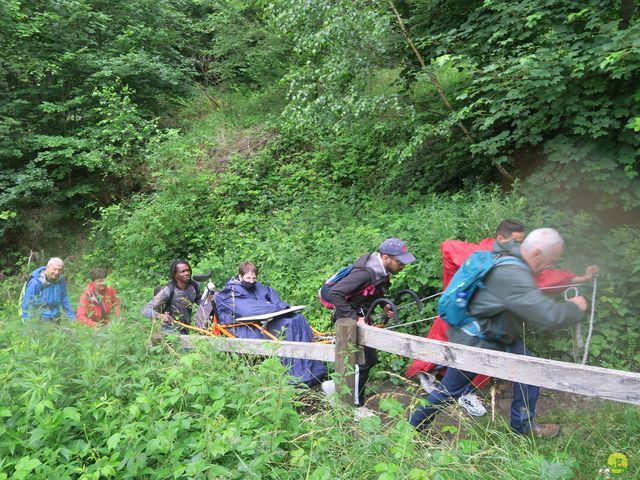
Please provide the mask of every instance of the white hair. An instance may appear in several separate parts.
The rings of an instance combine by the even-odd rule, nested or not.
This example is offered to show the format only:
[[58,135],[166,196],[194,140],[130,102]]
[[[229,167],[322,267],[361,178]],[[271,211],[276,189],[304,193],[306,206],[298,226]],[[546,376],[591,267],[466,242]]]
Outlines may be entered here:
[[549,228],[539,228],[530,232],[521,244],[521,250],[530,253],[536,250],[540,250],[545,255],[549,255],[553,249],[558,247],[563,248],[564,246],[564,241],[560,234],[555,229]]
[[62,259],[57,257],[53,257],[49,259],[47,263],[47,267],[55,265],[60,265],[64,266],[64,263]]

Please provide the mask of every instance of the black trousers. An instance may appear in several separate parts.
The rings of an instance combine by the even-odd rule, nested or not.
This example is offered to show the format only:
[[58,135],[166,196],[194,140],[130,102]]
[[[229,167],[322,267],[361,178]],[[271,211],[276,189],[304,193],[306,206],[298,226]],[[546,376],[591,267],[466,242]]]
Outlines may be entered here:
[[356,384],[355,388],[357,392],[357,397],[354,402],[359,406],[363,406],[365,402],[365,387],[371,368],[378,363],[378,357],[377,350],[373,348],[364,346],[363,348],[364,352],[365,362],[361,364],[357,364],[356,378],[355,380]]

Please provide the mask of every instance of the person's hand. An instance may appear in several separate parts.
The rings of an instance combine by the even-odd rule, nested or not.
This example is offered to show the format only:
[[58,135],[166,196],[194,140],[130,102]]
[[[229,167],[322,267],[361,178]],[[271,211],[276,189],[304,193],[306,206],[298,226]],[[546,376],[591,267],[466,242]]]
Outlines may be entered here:
[[357,317],[357,325],[366,325],[365,318],[363,317]]
[[584,274],[580,276],[575,276],[571,281],[571,283],[581,283],[591,281],[594,277],[598,275],[599,271],[599,267],[596,265],[589,265],[585,270]]
[[160,320],[165,324],[169,324],[171,322],[172,318],[169,313],[160,313],[156,315],[156,318]]
[[394,319],[394,313],[391,307],[391,305],[387,304],[383,306],[383,308],[385,312],[388,319]]
[[583,296],[577,296],[569,299],[568,301],[573,303],[576,304],[581,311],[584,312],[587,310],[587,302]]
[[596,276],[598,275],[599,271],[599,267],[596,265],[591,265],[586,268],[584,273],[583,276],[586,280],[591,280]]

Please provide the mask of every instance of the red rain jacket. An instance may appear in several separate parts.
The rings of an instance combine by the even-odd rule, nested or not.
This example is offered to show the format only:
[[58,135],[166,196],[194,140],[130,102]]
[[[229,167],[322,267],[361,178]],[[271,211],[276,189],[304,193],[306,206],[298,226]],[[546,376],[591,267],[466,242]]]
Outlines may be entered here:
[[76,319],[82,323],[90,326],[105,325],[109,323],[113,316],[120,317],[120,300],[118,299],[116,290],[112,287],[107,286],[104,293],[101,297],[95,294],[94,282],[90,282],[86,288],[81,294],[77,312]]

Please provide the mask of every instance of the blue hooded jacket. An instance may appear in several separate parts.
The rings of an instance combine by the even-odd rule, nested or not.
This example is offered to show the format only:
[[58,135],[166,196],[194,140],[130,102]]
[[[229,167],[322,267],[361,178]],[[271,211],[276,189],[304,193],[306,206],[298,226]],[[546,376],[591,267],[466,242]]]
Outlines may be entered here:
[[43,266],[33,271],[31,277],[26,285],[23,297],[20,306],[21,314],[24,320],[29,320],[34,313],[39,314],[40,318],[47,320],[53,320],[60,316],[62,307],[67,316],[72,320],[75,320],[75,315],[71,307],[64,278],[61,274],[56,282],[49,282],[46,278],[44,272],[47,267]]

